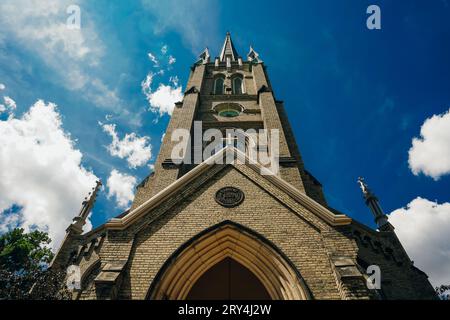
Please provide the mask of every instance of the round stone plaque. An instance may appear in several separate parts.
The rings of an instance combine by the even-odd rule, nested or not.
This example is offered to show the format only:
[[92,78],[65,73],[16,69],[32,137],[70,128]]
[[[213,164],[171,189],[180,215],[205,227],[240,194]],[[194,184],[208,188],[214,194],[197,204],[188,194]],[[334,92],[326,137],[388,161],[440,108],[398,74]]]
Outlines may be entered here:
[[240,189],[233,187],[224,187],[216,192],[215,199],[219,204],[223,206],[228,208],[237,206],[243,202],[244,198],[244,194]]

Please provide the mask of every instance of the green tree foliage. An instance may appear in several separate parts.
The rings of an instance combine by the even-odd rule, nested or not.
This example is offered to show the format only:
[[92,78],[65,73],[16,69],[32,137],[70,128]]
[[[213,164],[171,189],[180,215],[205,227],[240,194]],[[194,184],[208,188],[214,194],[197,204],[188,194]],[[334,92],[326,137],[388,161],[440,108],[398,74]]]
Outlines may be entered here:
[[48,269],[49,264],[53,258],[53,254],[48,245],[51,241],[47,233],[35,230],[26,234],[23,229],[17,228],[0,236],[0,299],[42,299],[49,300],[70,298],[70,293],[64,286],[65,273],[61,271],[57,271]]
[[24,233],[24,230],[20,228],[16,228],[0,237],[0,268],[12,272],[27,272],[41,269],[46,267],[51,261],[53,257],[53,253],[47,246],[51,241],[46,232],[36,231],[38,230],[28,233]]

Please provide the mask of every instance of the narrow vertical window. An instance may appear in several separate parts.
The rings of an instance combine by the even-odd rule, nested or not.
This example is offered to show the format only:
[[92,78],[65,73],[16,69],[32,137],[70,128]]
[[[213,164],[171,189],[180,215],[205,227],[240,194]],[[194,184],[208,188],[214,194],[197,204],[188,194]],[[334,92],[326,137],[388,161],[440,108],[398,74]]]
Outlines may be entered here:
[[243,92],[243,83],[242,78],[238,77],[237,77],[233,79],[233,94],[242,94]]
[[214,83],[214,94],[223,94],[224,90],[224,79],[221,77],[217,77]]

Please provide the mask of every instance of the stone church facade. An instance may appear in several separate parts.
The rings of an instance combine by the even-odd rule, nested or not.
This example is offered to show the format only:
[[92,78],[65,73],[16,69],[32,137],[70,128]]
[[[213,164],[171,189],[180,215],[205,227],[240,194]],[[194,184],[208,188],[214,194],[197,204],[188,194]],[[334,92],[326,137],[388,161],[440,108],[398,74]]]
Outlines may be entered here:
[[[82,234],[82,227],[93,205],[100,182],[67,230],[67,234],[52,264],[52,268],[79,267],[80,285],[74,292],[74,299],[278,299],[285,300],[324,299],[435,299],[435,293],[425,274],[414,266],[401,244],[374,196],[363,180],[359,180],[367,204],[375,217],[379,230],[370,228],[328,206],[319,181],[305,168],[286,114],[283,102],[276,99],[263,62],[252,47],[245,61],[237,53],[228,33],[219,57],[211,59],[207,48],[192,67],[183,101],[176,103],[153,171],[137,188],[135,198],[130,209],[88,233]],[[279,170],[277,174],[261,174],[263,167],[260,163],[213,163],[206,161],[196,164],[181,163],[171,154],[176,143],[172,136],[176,129],[194,130],[194,121],[201,121],[203,129],[215,128],[222,130],[229,128],[279,130]],[[371,289],[367,284],[369,266],[379,266],[382,287]],[[211,155],[217,159],[236,150],[234,145],[228,145]],[[256,149],[267,150],[267,146],[258,145]]]

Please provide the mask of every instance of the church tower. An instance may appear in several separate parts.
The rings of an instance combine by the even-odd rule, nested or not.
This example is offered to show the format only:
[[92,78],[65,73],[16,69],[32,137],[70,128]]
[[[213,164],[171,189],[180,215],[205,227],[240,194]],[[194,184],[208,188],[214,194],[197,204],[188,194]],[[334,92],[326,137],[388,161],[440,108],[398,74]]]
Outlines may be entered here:
[[[257,52],[251,47],[246,57],[240,56],[233,43],[231,35],[227,33],[219,55],[213,59],[206,48],[192,67],[183,100],[176,103],[152,173],[138,186],[133,204],[130,209],[86,234],[81,234],[81,226],[88,213],[78,216],[75,221],[77,228],[69,227],[67,235],[52,264],[54,268],[77,267],[79,274],[79,286],[74,292],[74,299],[320,299],[433,299],[435,294],[424,273],[415,267],[400,243],[375,197],[360,179],[366,201],[380,226],[379,230],[373,230],[328,206],[319,181],[305,168],[282,102],[276,98],[264,63]],[[262,154],[276,162],[276,170],[267,171],[268,165],[259,161]],[[266,139],[254,140],[248,132],[265,132]],[[181,142],[180,132],[188,133],[189,139],[184,141],[182,152],[177,152]],[[230,153],[235,161],[239,155],[244,161],[220,162]],[[244,141],[227,133],[231,130],[244,133]],[[256,161],[251,161],[250,152],[257,155]],[[214,140],[214,148],[209,147]]]
[[203,132],[212,127],[224,130],[228,128],[266,130],[278,129],[279,135],[279,169],[281,178],[320,203],[326,205],[320,183],[305,169],[286,115],[282,101],[276,100],[263,62],[252,47],[245,59],[238,55],[231,38],[231,33],[227,33],[220,55],[211,61],[208,49],[203,52],[199,60],[192,67],[183,102],[176,104],[155,165],[155,172],[138,192],[132,208],[136,207],[175,181],[193,167],[185,164],[175,166],[171,154],[176,142],[172,141],[172,131],[182,128],[194,133],[194,121],[201,121]]

